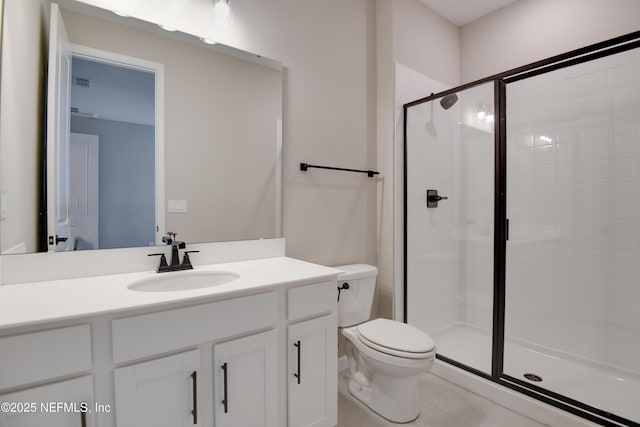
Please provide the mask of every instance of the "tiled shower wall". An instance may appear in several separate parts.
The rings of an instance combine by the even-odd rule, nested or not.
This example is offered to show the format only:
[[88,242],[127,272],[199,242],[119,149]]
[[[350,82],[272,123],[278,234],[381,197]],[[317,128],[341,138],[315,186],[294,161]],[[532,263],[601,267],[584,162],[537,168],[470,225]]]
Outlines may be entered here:
[[506,336],[640,373],[640,51],[636,49],[524,80],[507,85],[507,205],[511,228],[507,251]]
[[[407,130],[409,144],[407,148],[407,220],[407,310],[409,323],[431,333],[460,321],[460,305],[458,296],[460,292],[460,278],[463,271],[460,264],[459,240],[452,238],[457,222],[453,214],[458,211],[459,199],[452,195],[458,186],[455,180],[460,176],[453,171],[459,166],[452,160],[459,147],[450,141],[459,139],[457,126],[453,126],[450,119],[436,102],[437,107],[431,103],[421,104],[408,111]],[[448,195],[451,199],[436,209],[427,209],[426,204],[426,189],[438,189],[441,195]]]
[[460,142],[461,147],[459,160],[460,164],[461,184],[457,192],[462,201],[460,217],[460,251],[462,270],[461,292],[459,298],[461,309],[461,322],[490,333],[493,327],[494,218],[494,194],[495,190],[494,175],[494,142],[493,121],[477,118],[477,106],[482,105],[493,111],[492,92],[493,82],[472,95],[466,119],[471,124],[465,127]]
[[[411,107],[408,112],[407,123],[408,140],[407,177],[408,225],[407,246],[408,308],[409,322],[432,334],[456,324],[468,324],[490,333],[492,328],[493,263],[494,123],[488,119],[479,119],[477,115],[479,107],[493,113],[493,82],[458,91],[458,101],[447,110],[442,107],[439,99]],[[426,189],[437,189],[439,194],[449,198],[440,202],[437,209],[426,208]]]

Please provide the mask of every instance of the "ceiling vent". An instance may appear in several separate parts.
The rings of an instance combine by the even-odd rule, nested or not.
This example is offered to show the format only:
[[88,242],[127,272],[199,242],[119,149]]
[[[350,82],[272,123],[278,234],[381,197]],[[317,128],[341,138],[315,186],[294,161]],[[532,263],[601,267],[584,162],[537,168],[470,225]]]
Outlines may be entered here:
[[73,75],[72,80],[74,86],[87,88],[91,87],[91,80],[85,77],[78,76],[74,76]]

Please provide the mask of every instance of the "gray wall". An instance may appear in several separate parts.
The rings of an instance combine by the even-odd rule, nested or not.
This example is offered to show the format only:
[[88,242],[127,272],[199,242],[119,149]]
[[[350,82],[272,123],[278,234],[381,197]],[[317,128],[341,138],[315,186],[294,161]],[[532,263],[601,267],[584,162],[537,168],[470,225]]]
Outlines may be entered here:
[[588,45],[639,30],[640,1],[634,0],[521,0],[500,9],[461,28],[461,62],[462,82],[468,82]]
[[144,246],[155,241],[155,204],[154,127],[107,120],[72,117],[71,124],[71,132],[98,135],[99,139],[99,247],[106,248]]

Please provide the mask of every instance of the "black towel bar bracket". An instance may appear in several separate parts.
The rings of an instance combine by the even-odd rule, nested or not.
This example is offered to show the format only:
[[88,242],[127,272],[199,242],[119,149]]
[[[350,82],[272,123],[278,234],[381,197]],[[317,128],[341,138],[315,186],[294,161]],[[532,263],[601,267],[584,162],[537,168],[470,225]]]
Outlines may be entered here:
[[306,171],[310,168],[315,168],[332,170],[352,172],[361,173],[366,173],[368,177],[372,177],[379,174],[379,172],[371,170],[359,170],[355,169],[341,168],[325,166],[312,165],[307,163],[300,163],[300,171]]

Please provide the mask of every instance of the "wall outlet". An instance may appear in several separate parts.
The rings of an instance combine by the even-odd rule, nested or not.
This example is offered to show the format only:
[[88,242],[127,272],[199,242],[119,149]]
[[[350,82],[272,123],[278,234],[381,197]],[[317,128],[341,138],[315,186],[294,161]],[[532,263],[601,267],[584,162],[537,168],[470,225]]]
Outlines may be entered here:
[[168,202],[168,212],[171,213],[186,213],[187,211],[187,201],[185,200],[177,200],[169,199]]

